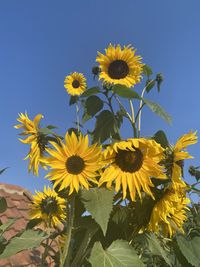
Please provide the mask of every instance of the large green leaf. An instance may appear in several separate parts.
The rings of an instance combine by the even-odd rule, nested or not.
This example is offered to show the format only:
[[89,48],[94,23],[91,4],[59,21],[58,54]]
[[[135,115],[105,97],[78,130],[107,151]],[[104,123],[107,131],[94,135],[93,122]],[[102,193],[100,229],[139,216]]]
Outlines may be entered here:
[[0,197],[0,213],[2,213],[6,211],[7,207],[7,203],[5,198],[4,197]]
[[136,92],[129,88],[123,85],[122,85],[116,84],[118,85],[114,85],[112,89],[113,91],[114,92],[121,97],[130,99],[132,98],[141,99],[141,97]]
[[91,118],[103,108],[103,101],[98,97],[94,95],[93,95],[89,97],[88,97],[86,101],[85,100],[84,110],[83,119],[82,117],[83,123],[87,121],[87,120]]
[[36,231],[32,230],[26,230],[19,236],[12,238],[1,255],[0,254],[0,259],[9,257],[18,253],[21,251],[28,249],[31,249],[39,246],[42,241],[48,237],[43,231],[39,230]]
[[144,103],[155,113],[165,120],[167,123],[171,124],[171,120],[172,121],[171,117],[168,113],[164,111],[162,107],[156,103],[153,102],[145,98],[143,98]]
[[167,251],[164,250],[164,249],[161,245],[155,234],[151,233],[147,235],[148,247],[152,254],[154,255],[161,256],[169,266],[172,266],[169,258],[168,255]]
[[180,250],[183,255],[192,266],[199,267],[200,265],[200,238],[199,236],[195,236],[192,240],[187,240],[185,237],[181,236],[177,236],[177,238],[176,238],[178,246]]
[[100,92],[100,88],[98,87],[93,87],[89,89],[87,89],[83,94],[82,92],[81,97],[87,97],[91,95],[94,95]]
[[10,226],[14,225],[12,224],[19,218],[9,218],[8,221],[0,226],[0,234],[2,234],[7,230],[11,227]]
[[100,242],[96,242],[93,247],[89,261],[91,263],[92,267],[143,267],[144,265],[142,261],[141,261],[136,253],[136,252],[126,241],[122,240],[117,240],[112,243],[110,247],[105,250],[103,249],[101,244]]
[[114,192],[113,190],[109,190],[102,188],[93,188],[89,190],[82,190],[81,193],[81,200],[84,205],[86,209],[91,215],[95,221],[99,224],[105,236],[107,229],[107,227],[111,211],[112,211],[113,203]]
[[171,117],[168,113],[164,111],[162,107],[156,103],[149,100],[145,98],[143,98],[138,94],[134,91],[122,85],[117,85],[113,86],[113,91],[120,96],[126,98],[130,99],[133,98],[140,100],[144,100],[143,101],[151,110],[162,118],[167,122],[170,124],[171,124]]
[[158,143],[164,148],[167,148],[169,145],[169,143],[166,135],[164,131],[160,130],[158,131],[157,131],[153,137],[154,140]]
[[93,136],[93,143],[98,142],[103,142],[110,137],[116,133],[116,124],[114,115],[108,110],[103,110],[100,114],[96,116],[96,120],[95,127],[94,131],[92,132]]

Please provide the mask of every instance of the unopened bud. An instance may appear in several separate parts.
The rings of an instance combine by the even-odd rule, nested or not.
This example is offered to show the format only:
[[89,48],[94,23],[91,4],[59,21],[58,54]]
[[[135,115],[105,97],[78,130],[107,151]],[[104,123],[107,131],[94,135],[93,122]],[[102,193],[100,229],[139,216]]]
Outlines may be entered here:
[[100,73],[101,70],[100,69],[98,66],[94,66],[92,69],[92,73],[96,76]]
[[161,74],[163,73],[158,73],[156,76],[156,80],[157,84],[158,92],[160,92],[160,86],[164,79],[163,75]]

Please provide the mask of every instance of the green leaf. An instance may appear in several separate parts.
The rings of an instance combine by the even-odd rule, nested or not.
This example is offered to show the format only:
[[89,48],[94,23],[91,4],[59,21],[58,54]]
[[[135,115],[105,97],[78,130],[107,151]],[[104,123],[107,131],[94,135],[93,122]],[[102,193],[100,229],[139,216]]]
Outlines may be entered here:
[[77,103],[78,97],[79,96],[74,95],[76,96],[71,96],[70,99],[69,104],[70,106]]
[[42,135],[46,135],[50,134],[51,135],[53,133],[49,128],[45,127],[46,128],[41,128],[39,129],[39,133],[44,134]]
[[30,220],[29,220],[26,226],[26,231],[28,229],[32,229],[36,226],[42,222],[42,219],[32,219]]
[[143,71],[144,75],[146,75],[148,77],[152,75],[153,73],[152,69],[147,65],[145,64],[143,67]]
[[33,230],[26,230],[19,236],[12,238],[1,255],[0,254],[0,259],[9,257],[18,253],[21,251],[34,248],[39,246],[42,241],[48,237],[43,231],[39,230],[35,231]]
[[117,84],[118,85],[114,85],[112,89],[114,93],[115,93],[121,97],[130,99],[132,98],[141,99],[141,97],[136,92],[129,88],[125,86]]
[[151,89],[155,86],[156,81],[154,80],[147,80],[146,85],[146,89],[147,93],[149,93]]
[[84,109],[83,119],[82,117],[83,123],[90,119],[91,118],[103,108],[103,102],[99,97],[95,96],[90,96],[90,98],[89,96],[85,102]]
[[82,96],[80,97],[87,97],[93,95],[94,95],[100,92],[100,88],[98,87],[93,87],[89,89],[88,89],[80,95]]
[[5,171],[8,167],[5,168],[0,170],[0,175]]
[[107,227],[111,211],[113,206],[112,204],[113,202],[114,192],[113,190],[109,190],[102,188],[93,188],[89,190],[82,190],[81,193],[81,200],[84,205],[86,209],[91,215],[94,220],[99,224],[105,236],[107,229]]
[[55,129],[59,128],[53,125],[49,125],[45,128],[51,129],[49,130],[54,129]]
[[164,131],[160,130],[158,131],[157,131],[153,137],[154,140],[158,143],[164,148],[165,148],[169,147],[169,143],[166,135]]
[[12,224],[19,218],[9,218],[8,221],[0,226],[0,233],[2,234],[7,230],[11,227],[10,226],[14,225]]
[[169,256],[168,254],[163,248],[160,243],[155,234],[151,233],[147,235],[145,236],[147,236],[148,246],[149,249],[153,255],[161,256],[169,266],[173,266],[172,265],[170,261],[168,256]]
[[71,262],[70,267],[73,267],[82,266],[81,263],[83,257],[88,249],[88,245],[89,245],[92,239],[99,229],[99,225],[90,217],[92,216],[82,216],[78,222],[77,226],[79,229],[79,230],[76,234],[75,238],[74,239],[74,247],[78,248],[77,249],[76,254],[74,258],[72,264]]
[[116,207],[116,210],[113,216],[112,217],[112,221],[117,224],[122,224],[126,221],[128,213],[127,210],[127,208],[122,206],[118,206],[120,207]]
[[164,110],[161,106],[156,103],[153,102],[145,98],[143,98],[144,103],[155,113],[158,115],[168,123],[171,124],[172,120],[170,115],[166,112]]
[[177,238],[176,238],[178,246],[180,250],[183,255],[192,266],[199,267],[200,265],[200,249],[199,251],[200,245],[200,238],[199,236],[195,236],[192,240],[188,240],[184,237],[180,235],[181,236],[177,236]]
[[96,117],[95,129],[94,130],[92,133],[93,137],[93,143],[97,142],[101,142],[102,143],[107,139],[117,132],[115,118],[113,114],[108,110],[104,110],[97,116]]
[[117,240],[112,243],[110,247],[105,250],[103,249],[101,244],[100,242],[96,242],[93,247],[89,261],[91,263],[92,267],[143,267],[144,265],[142,261],[141,261],[136,253],[136,252],[126,241],[122,240]]
[[0,197],[0,213],[2,213],[6,211],[7,207],[7,203],[5,198],[4,197]]

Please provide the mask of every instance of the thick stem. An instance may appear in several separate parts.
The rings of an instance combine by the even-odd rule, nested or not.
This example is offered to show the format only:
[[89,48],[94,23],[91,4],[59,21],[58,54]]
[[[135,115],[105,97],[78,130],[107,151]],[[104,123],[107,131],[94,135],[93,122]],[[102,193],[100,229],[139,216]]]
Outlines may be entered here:
[[106,95],[108,102],[108,104],[113,115],[115,124],[117,129],[117,133],[118,133],[120,140],[121,138],[119,128],[118,129],[117,122],[115,117],[115,113],[112,106],[112,98],[114,95],[114,94],[110,97],[109,97]]
[[131,112],[132,123],[135,123],[135,119],[134,110],[133,104],[131,98],[129,101],[130,104]]
[[135,125],[134,110],[132,105],[132,109],[131,107],[132,111],[132,116],[128,113],[121,102],[117,96],[115,96],[115,98],[119,105],[123,110],[126,114],[126,116],[130,122],[133,129],[134,137],[137,137],[137,129]]
[[70,267],[69,262],[69,255],[70,255],[69,251],[71,239],[73,226],[74,217],[75,207],[75,198],[73,195],[72,198],[69,204],[71,205],[69,206],[68,207],[68,223],[66,231],[66,240],[63,251],[62,256],[61,254],[61,259],[59,267]]
[[134,136],[136,139],[137,135],[137,130],[135,122],[135,117],[133,104],[131,99],[129,100],[131,111],[131,122],[133,130]]

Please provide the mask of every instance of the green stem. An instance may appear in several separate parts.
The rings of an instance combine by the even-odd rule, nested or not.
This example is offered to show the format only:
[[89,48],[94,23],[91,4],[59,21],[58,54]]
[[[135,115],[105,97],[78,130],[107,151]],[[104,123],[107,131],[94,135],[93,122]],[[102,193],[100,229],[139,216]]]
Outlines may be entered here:
[[129,100],[131,111],[131,123],[133,128],[134,138],[137,138],[137,130],[135,122],[135,116],[133,104],[131,99]]
[[117,129],[117,133],[118,133],[120,140],[121,138],[119,128],[118,129],[117,122],[115,116],[115,115],[112,105],[112,98],[114,95],[113,93],[111,97],[109,97],[106,95],[108,102],[108,104],[113,115],[115,124]]
[[76,116],[77,126],[78,134],[80,131],[80,125],[79,112],[79,106],[77,101],[76,104]]
[[[140,136],[141,128],[141,121],[142,109],[143,101],[141,98],[139,108],[138,123],[138,138]],[[141,97],[142,99],[143,97],[147,87],[145,86],[142,92]]]
[[119,105],[123,110],[126,114],[127,119],[129,120],[133,129],[134,137],[137,137],[137,129],[135,124],[134,111],[133,107],[132,102],[130,103],[132,112],[132,115],[129,114],[127,110],[126,112],[126,110],[121,102],[117,96],[115,96],[115,98]]
[[131,98],[129,101],[130,104],[131,112],[132,123],[135,123],[135,119],[134,110],[133,104]]
[[[140,100],[139,110],[138,113],[139,111],[138,120],[138,137],[139,137],[141,130],[141,122],[142,108],[144,106],[143,103],[143,99]],[[155,82],[155,80],[153,80],[149,82],[144,88],[141,95],[141,98],[143,98],[144,94],[145,93],[147,88],[151,83]]]
[[45,266],[46,262],[45,264],[46,257],[48,256],[48,247],[49,237],[44,241],[46,241],[46,245],[44,242],[45,251],[44,249],[44,252],[42,256],[41,263],[42,266]]
[[69,206],[68,207],[68,223],[66,233],[66,242],[64,247],[63,252],[61,256],[61,259],[59,267],[70,267],[69,264],[69,249],[71,240],[74,217],[75,203],[75,198],[73,195],[72,198],[69,204],[71,205]]

